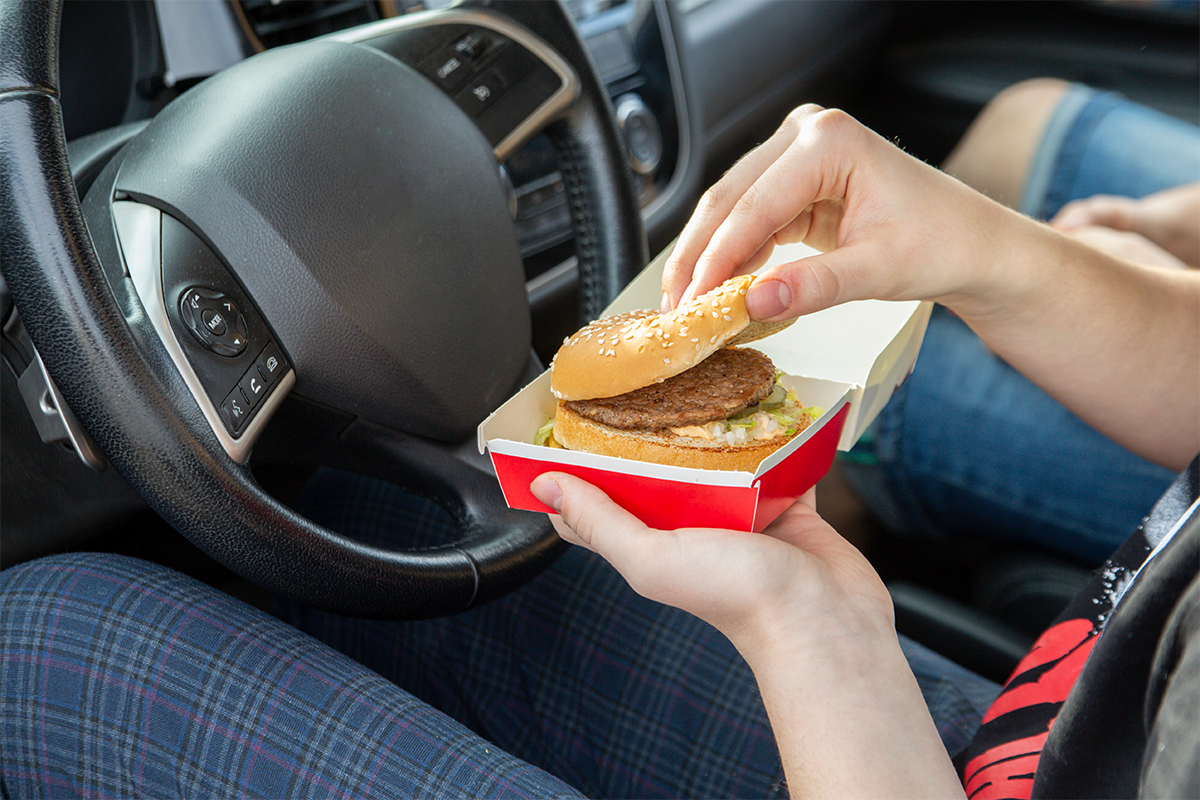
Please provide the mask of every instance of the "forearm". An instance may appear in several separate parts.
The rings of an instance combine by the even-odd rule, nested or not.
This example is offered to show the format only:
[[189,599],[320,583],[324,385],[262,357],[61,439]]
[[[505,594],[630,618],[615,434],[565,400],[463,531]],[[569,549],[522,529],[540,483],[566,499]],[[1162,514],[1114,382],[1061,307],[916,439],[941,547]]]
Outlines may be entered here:
[[835,652],[820,654],[809,651],[793,658],[782,647],[750,657],[775,734],[791,796],[847,798],[962,797],[964,792],[893,632],[888,641],[851,643]]
[[945,299],[995,352],[1098,430],[1137,453],[1157,463],[1179,470],[1200,450],[1200,274],[1190,270],[1164,270],[1137,266],[1110,256],[1008,211],[989,208],[980,211],[1000,247],[979,245],[980,256],[990,263],[976,272],[982,279],[966,293]]

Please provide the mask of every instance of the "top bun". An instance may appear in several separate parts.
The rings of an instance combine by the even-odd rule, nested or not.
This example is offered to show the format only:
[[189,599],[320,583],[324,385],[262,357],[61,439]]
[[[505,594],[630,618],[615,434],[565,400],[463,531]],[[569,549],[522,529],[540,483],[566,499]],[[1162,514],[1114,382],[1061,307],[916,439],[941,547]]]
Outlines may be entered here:
[[757,323],[750,319],[745,306],[745,295],[755,276],[749,275],[733,278],[706,294],[663,315],[651,310],[634,311],[596,320],[566,339],[551,363],[551,389],[558,399],[567,401],[616,396],[669,378],[690,368],[724,347],[748,343],[781,330],[793,322]]

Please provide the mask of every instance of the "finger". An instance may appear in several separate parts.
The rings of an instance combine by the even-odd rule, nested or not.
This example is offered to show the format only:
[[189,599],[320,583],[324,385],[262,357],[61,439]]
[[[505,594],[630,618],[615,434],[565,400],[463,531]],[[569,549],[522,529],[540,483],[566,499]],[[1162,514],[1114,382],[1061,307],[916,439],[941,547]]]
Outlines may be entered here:
[[563,473],[546,473],[535,479],[530,488],[534,495],[542,502],[558,511],[560,516],[556,519],[552,517],[556,529],[566,541],[583,546],[598,553],[623,573],[625,564],[635,563],[648,556],[652,531],[634,516],[614,502],[601,490],[584,481]]
[[746,296],[746,306],[750,317],[757,321],[774,321],[785,320],[831,307],[843,300],[843,280],[837,264],[846,261],[844,253],[837,252],[813,256],[777,265],[766,271],[752,284]]
[[766,243],[737,270],[737,274],[749,274],[755,272],[768,262],[779,242],[775,236],[771,236]]
[[1063,231],[1067,231],[1087,226],[1099,226],[1126,231],[1135,230],[1134,205],[1131,201],[1122,198],[1106,196],[1096,196],[1066,204],[1051,220],[1051,226]]
[[743,195],[764,172],[784,154],[799,131],[801,119],[821,109],[811,106],[796,110],[768,140],[742,158],[712,187],[705,193],[681,235],[665,266],[663,280],[664,306],[677,307],[690,287],[689,296],[695,296],[709,290],[735,274],[741,264],[764,245],[764,237],[739,260],[733,259],[724,263],[727,273],[722,275],[717,265],[709,265],[709,272],[697,274],[697,262],[710,244],[713,235]]
[[821,209],[821,246],[828,248],[836,244],[836,235],[830,242],[829,229],[836,230],[841,213],[841,201],[847,190],[850,168],[840,156],[840,145],[857,124],[841,112],[821,112],[819,117],[811,113],[789,117],[799,128],[787,151],[765,169],[738,199],[714,232],[695,266],[693,283],[685,290],[680,302],[686,302],[717,283],[759,252],[766,242],[805,241],[813,231],[812,225],[818,220],[815,209]]
[[586,542],[575,533],[563,520],[560,514],[550,514],[548,516],[554,529],[563,540],[571,544],[583,547],[586,549],[591,549]]

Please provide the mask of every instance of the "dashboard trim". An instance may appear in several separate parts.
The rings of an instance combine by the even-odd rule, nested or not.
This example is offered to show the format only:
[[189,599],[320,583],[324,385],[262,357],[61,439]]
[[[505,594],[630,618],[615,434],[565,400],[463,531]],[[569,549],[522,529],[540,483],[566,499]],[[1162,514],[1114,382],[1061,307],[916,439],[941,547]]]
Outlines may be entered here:
[[506,136],[493,150],[498,161],[504,161],[532,138],[539,130],[562,114],[577,99],[580,89],[578,79],[570,65],[549,47],[523,28],[503,18],[483,11],[448,9],[407,14],[330,34],[323,38],[354,44],[370,44],[370,40],[403,31],[435,25],[462,24],[488,28],[509,38],[530,51],[551,69],[563,85]]

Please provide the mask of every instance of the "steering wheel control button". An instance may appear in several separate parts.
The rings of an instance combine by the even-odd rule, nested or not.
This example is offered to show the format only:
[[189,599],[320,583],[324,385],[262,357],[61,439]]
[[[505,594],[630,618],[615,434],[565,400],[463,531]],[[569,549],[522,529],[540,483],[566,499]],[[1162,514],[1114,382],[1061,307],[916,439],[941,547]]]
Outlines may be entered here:
[[452,49],[461,55],[469,62],[479,61],[495,43],[494,39],[479,32],[471,32],[461,36],[454,42]]
[[248,333],[245,319],[235,303],[224,293],[205,287],[192,287],[184,292],[180,301],[181,316],[186,326],[196,339],[209,350],[221,356],[232,357],[239,355],[245,350],[248,340]]
[[472,117],[480,115],[494,104],[506,87],[505,83],[499,75],[492,70],[482,76],[468,83],[465,89],[458,94],[455,99],[457,104]]
[[288,367],[275,343],[269,341],[260,354],[237,382],[236,386],[226,396],[220,408],[222,420],[230,434],[237,436],[244,430],[275,386],[286,372]]
[[268,386],[274,384],[285,371],[285,365],[276,344],[268,343],[256,361],[255,365],[259,373]]
[[227,331],[227,325],[223,316],[218,312],[211,309],[206,309],[201,313],[201,318],[205,328],[210,331],[213,336],[220,337]]
[[256,367],[252,366],[243,377],[238,386],[251,408],[257,407],[261,400],[267,394],[267,385]]
[[230,393],[221,406],[221,414],[227,428],[234,435],[240,434],[248,421],[251,409],[239,390],[236,389]]
[[453,92],[469,78],[472,72],[469,56],[448,45],[436,51],[421,64],[420,69],[446,92]]

